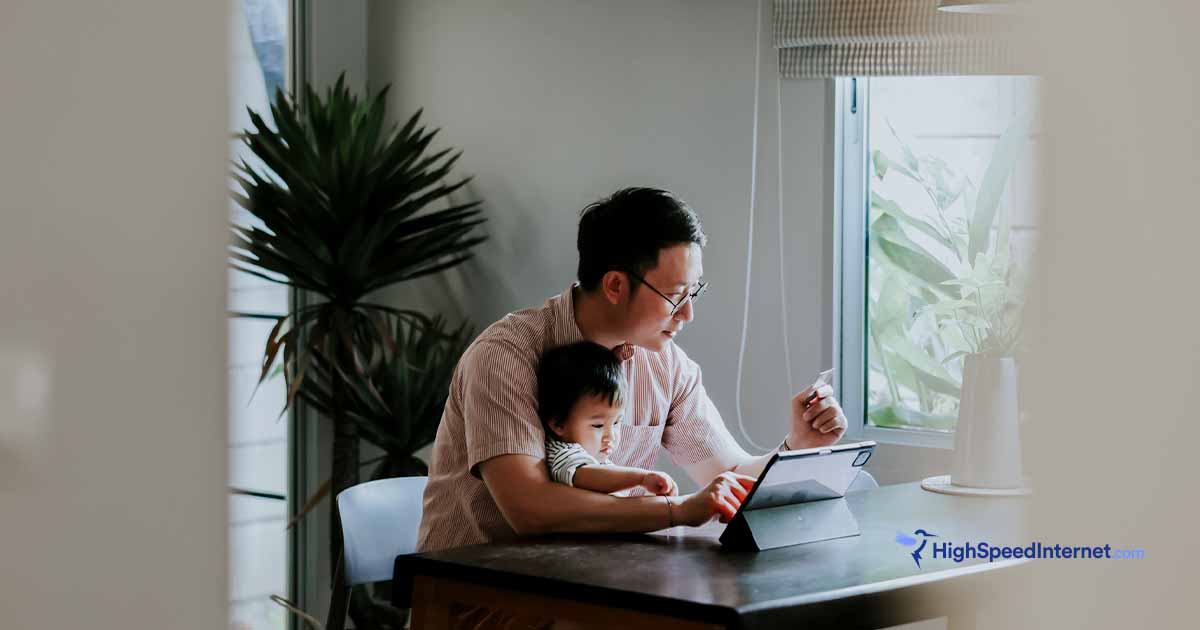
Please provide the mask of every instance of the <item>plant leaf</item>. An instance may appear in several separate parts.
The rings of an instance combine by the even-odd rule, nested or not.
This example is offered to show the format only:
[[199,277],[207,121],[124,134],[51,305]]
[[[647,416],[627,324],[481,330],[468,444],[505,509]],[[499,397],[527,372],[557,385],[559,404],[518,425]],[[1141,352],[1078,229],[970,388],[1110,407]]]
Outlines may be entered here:
[[877,149],[872,152],[872,164],[874,168],[874,173],[877,178],[882,180],[886,174],[888,169],[889,161],[886,155],[882,153],[883,152]]
[[950,291],[942,284],[955,278],[954,274],[942,263],[906,236],[895,218],[889,215],[883,215],[873,224],[870,231],[871,243],[878,245],[878,252],[882,253],[892,265],[927,284],[930,288],[948,296]]
[[990,232],[998,206],[1011,173],[1025,141],[1032,121],[1032,112],[1026,112],[1015,119],[1001,136],[996,145],[979,187],[974,213],[969,222],[969,240],[967,261],[974,261],[976,255],[988,249]]
[[919,427],[944,431],[953,431],[958,419],[952,416],[927,414],[906,407],[902,405],[889,405],[882,407],[876,407],[869,410],[867,415],[870,422],[875,426],[897,428]]
[[326,479],[318,488],[309,498],[299,512],[291,518],[287,524],[285,529],[290,530],[309,513],[317,507],[332,491],[332,479]]
[[903,224],[914,228],[942,245],[951,253],[955,253],[955,244],[937,228],[925,220],[917,218],[908,213],[895,202],[871,191],[870,195],[871,201],[871,207],[893,217]]

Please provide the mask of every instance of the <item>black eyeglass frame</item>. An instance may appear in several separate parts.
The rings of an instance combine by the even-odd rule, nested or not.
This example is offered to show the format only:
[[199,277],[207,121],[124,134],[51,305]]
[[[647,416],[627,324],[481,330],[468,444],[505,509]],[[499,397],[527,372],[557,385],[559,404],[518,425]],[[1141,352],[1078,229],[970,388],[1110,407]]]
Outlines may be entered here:
[[695,290],[688,293],[677,302],[676,302],[660,291],[648,282],[641,275],[631,271],[626,270],[625,273],[637,280],[657,294],[673,306],[671,313],[673,317],[683,305],[689,301],[694,303],[708,288],[709,283],[704,281],[699,281]]

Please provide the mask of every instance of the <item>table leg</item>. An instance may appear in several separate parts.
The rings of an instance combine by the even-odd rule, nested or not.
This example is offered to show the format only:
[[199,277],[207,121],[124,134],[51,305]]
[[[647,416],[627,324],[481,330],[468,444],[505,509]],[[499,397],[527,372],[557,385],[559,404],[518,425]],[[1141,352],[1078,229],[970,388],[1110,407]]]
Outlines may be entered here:
[[413,597],[411,613],[411,629],[416,630],[443,630],[451,627],[451,620],[449,602],[439,597],[438,586],[436,580],[416,579],[413,586]]

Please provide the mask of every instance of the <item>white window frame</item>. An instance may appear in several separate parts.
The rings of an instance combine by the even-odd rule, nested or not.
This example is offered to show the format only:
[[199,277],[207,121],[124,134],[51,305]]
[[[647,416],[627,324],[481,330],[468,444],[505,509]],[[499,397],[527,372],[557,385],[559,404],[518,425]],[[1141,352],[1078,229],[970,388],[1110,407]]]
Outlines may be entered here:
[[867,189],[869,134],[870,80],[866,78],[834,78],[834,281],[835,329],[834,334],[837,395],[848,420],[846,439],[944,449],[953,449],[954,433],[868,426],[866,416],[866,309],[865,300],[867,285]]

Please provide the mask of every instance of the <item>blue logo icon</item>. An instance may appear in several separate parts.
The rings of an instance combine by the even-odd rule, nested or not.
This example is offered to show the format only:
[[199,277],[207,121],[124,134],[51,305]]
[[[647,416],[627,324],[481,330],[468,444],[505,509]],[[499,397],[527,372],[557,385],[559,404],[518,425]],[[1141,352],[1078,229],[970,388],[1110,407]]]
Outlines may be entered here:
[[[929,537],[937,537],[937,535],[930,533],[923,529],[918,529],[914,531],[912,536],[898,532],[895,539],[897,543],[906,547],[910,547],[920,542],[920,545],[913,551],[910,554],[913,558],[918,568],[920,568],[921,552],[925,549]],[[920,535],[920,539],[915,537]]]

